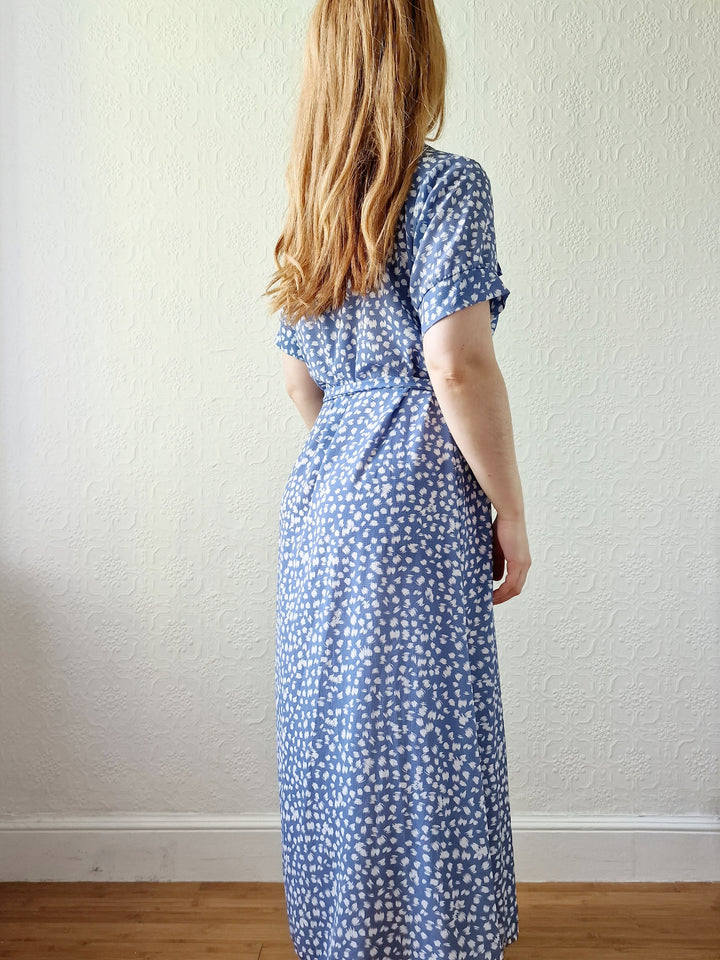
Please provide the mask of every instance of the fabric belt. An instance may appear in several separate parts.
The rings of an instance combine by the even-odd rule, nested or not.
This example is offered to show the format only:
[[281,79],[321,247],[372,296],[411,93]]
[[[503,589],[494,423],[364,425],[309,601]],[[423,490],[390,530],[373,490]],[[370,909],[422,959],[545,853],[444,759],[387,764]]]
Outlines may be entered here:
[[324,400],[361,391],[380,389],[409,389],[416,388],[428,390],[433,390],[429,377],[396,376],[378,377],[346,381],[341,381],[328,385],[324,391]]

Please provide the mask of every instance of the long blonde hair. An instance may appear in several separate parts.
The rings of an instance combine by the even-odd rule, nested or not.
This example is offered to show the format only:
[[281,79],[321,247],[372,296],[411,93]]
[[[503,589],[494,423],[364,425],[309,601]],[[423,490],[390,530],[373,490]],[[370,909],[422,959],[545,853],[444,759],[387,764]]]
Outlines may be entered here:
[[[433,0],[319,0],[310,17],[295,130],[285,180],[290,199],[284,227],[274,249],[276,270],[263,295],[270,296],[271,311],[282,309],[288,325],[341,307],[349,290],[364,296],[377,288],[392,248],[396,224],[426,140],[438,140],[444,124],[446,52]],[[434,138],[427,134],[438,123]]]

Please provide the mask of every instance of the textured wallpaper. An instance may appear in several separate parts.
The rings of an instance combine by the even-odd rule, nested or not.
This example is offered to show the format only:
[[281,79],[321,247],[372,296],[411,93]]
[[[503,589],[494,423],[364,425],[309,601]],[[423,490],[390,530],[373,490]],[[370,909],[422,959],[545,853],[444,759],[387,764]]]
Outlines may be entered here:
[[[1,402],[0,816],[156,811],[239,814],[277,810],[273,686],[275,570],[279,497],[307,429],[284,391],[280,353],[272,343],[277,321],[262,297],[286,203],[284,180],[309,2],[152,0],[4,0],[1,9]],[[495,609],[514,814],[719,814],[720,552],[719,457],[720,309],[720,9],[716,2],[468,2],[437,0],[450,58],[446,129],[437,146],[479,159],[493,185],[498,254],[511,295],[493,340],[511,401],[533,562],[523,595]]]

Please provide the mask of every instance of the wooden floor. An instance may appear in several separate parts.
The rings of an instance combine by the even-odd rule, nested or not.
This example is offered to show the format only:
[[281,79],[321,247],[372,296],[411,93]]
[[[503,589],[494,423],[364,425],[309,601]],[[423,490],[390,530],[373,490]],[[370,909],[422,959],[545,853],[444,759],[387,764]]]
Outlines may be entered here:
[[[288,933],[283,886],[279,883],[0,883],[0,959],[27,960],[197,960],[207,957],[228,960],[297,960]],[[662,884],[518,883],[520,939],[506,949],[506,960],[672,960],[720,960],[720,884],[686,883]]]

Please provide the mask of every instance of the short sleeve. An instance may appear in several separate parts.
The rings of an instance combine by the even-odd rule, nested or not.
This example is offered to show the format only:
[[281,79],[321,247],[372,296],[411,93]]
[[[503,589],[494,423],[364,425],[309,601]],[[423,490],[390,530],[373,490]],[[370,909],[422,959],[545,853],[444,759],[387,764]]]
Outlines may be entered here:
[[299,340],[297,326],[292,326],[286,323],[285,312],[281,310],[280,323],[274,339],[274,344],[286,353],[301,360],[305,360]]
[[410,300],[419,317],[422,336],[437,321],[450,314],[478,302],[490,300],[491,327],[493,332],[510,292],[501,279],[502,271],[497,260],[493,204],[490,182],[481,164],[472,158],[457,156],[435,179],[415,212],[412,229],[413,260],[410,272]]

